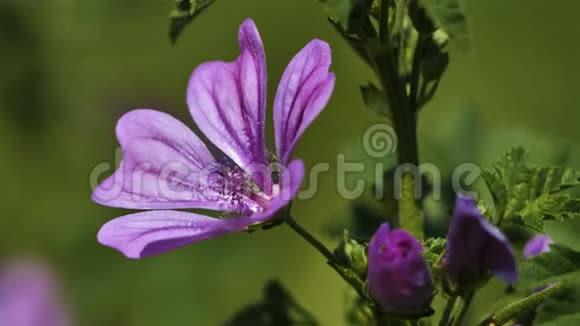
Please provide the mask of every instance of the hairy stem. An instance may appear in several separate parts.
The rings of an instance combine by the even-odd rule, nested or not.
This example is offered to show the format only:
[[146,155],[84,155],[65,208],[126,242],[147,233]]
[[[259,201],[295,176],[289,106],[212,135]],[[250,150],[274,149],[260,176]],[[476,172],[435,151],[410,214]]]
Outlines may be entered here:
[[416,131],[416,122],[414,113],[411,110],[404,86],[401,84],[399,75],[393,59],[392,50],[390,46],[375,53],[375,69],[380,80],[383,89],[389,102],[398,143],[398,155],[400,164],[408,163],[417,166],[419,161]]
[[328,262],[334,261],[334,256],[332,252],[327,248],[317,239],[305,229],[296,222],[292,217],[288,215],[285,219],[286,224],[316,249],[326,258]]
[[[379,79],[388,102],[398,144],[397,150],[399,167],[407,166],[411,168],[413,176],[418,172],[419,158],[418,151],[416,109],[417,102],[408,95],[404,79],[400,76],[395,57],[395,52],[392,45],[389,41],[373,50],[373,67]],[[398,224],[409,231],[416,237],[420,239],[423,235],[423,224],[421,220],[421,213],[414,196],[416,178],[407,178],[406,188],[412,190],[403,193],[399,201],[399,215],[402,220]],[[412,80],[412,84],[419,84],[419,59],[416,59],[413,66],[416,80]],[[421,52],[419,47],[416,51],[416,56],[420,55],[417,51]]]
[[344,265],[339,261],[336,260],[333,253],[311,234],[296,222],[291,216],[287,216],[284,220],[287,225],[309,243],[326,258],[329,265],[331,267],[360,295],[360,297],[368,300],[368,296],[365,290],[365,285],[364,280],[349,267]]

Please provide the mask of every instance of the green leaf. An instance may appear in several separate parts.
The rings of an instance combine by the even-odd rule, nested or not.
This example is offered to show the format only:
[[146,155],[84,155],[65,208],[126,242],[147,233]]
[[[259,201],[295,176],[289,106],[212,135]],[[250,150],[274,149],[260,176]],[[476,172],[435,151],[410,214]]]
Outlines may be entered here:
[[517,287],[529,292],[534,289],[545,285],[549,283],[561,283],[567,285],[580,284],[580,253],[570,248],[552,243],[550,246],[550,251],[531,258],[523,262],[520,267],[520,280]]
[[528,165],[525,160],[527,152],[523,148],[519,147],[507,152],[500,161],[494,164],[493,169],[487,170],[482,173],[482,177],[486,183],[494,200],[496,215],[499,222],[521,224],[542,232],[544,221],[553,219],[560,220],[571,218],[580,217],[580,199],[561,192],[567,189],[580,185],[580,172],[573,169],[556,166],[544,166]]
[[216,1],[214,0],[176,0],[176,7],[170,15],[170,20],[169,35],[172,43],[175,43],[185,28],[187,26],[200,14],[211,5]]
[[358,293],[361,297],[368,302],[371,301],[367,292],[366,285],[364,281],[366,277],[367,267],[367,257],[366,253],[367,249],[366,245],[361,243],[350,237],[348,231],[345,230],[343,234],[343,239],[333,253],[334,259],[327,263],[338,272],[344,280],[348,282]]
[[539,307],[534,325],[576,325],[580,320],[580,312],[578,308],[580,305],[580,252],[564,246],[554,244],[550,246],[550,251],[527,260],[523,262],[520,268],[520,280],[518,283],[518,289],[528,292],[533,291],[548,284],[557,283],[561,285],[563,289]]
[[438,26],[444,30],[457,44],[461,48],[464,50],[469,50],[471,46],[468,27],[466,18],[462,11],[461,7],[458,0],[419,0],[421,5],[424,7],[428,14]]
[[424,246],[423,256],[427,262],[431,266],[436,266],[443,253],[445,249],[446,243],[446,238],[429,238],[422,242],[423,248]]
[[567,219],[580,217],[580,199],[572,197],[568,195],[553,195],[543,194],[535,200],[532,201],[519,212],[525,223],[537,230],[543,230],[543,221],[547,219],[554,219],[560,221]]
[[366,246],[353,239],[350,238],[348,231],[344,230],[343,238],[338,247],[334,250],[334,254],[336,258],[342,265],[351,269],[356,273],[357,273],[360,278],[364,278],[366,274],[367,267]]
[[364,102],[367,107],[379,115],[385,117],[390,118],[390,108],[384,93],[377,87],[371,83],[367,83],[369,84],[360,87],[362,97]]
[[526,152],[523,148],[519,147],[509,151],[501,158],[499,162],[495,163],[492,170],[487,170],[482,173],[482,177],[488,186],[494,200],[495,206],[498,214],[503,214],[506,209],[506,204],[508,200],[508,193],[512,188],[516,188],[523,184],[525,184],[527,175],[521,172],[523,164],[525,164],[524,159]]
[[421,72],[422,76],[426,82],[431,82],[439,80],[443,75],[446,70],[449,63],[449,54],[443,50],[437,45],[435,41],[431,39],[427,45],[424,54],[424,58],[421,67]]
[[434,35],[427,39],[426,39],[422,48],[422,58],[420,64],[420,70],[422,82],[419,91],[417,100],[420,108],[430,100],[432,99],[447,68],[449,63],[449,54],[445,51],[446,45],[445,36],[441,36],[442,32],[438,31]]

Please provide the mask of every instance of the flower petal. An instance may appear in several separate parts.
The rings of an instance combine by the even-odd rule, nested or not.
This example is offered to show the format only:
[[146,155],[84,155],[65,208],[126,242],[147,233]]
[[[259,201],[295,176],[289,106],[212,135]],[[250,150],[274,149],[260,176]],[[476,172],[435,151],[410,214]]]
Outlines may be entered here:
[[491,270],[495,276],[508,283],[514,283],[517,278],[517,270],[514,253],[508,240],[500,230],[485,219],[477,207],[474,198],[458,196],[454,210],[446,248],[446,269],[449,276],[455,283],[473,277],[481,276],[487,270]]
[[537,256],[545,252],[550,252],[550,245],[554,242],[548,235],[544,234],[537,234],[529,240],[526,244],[524,248],[524,257],[527,259],[532,257]]
[[293,149],[299,138],[326,105],[334,88],[335,76],[328,71],[331,63],[331,51],[328,44],[320,40],[313,40],[300,51],[292,60],[286,69],[279,84],[274,103],[274,120],[277,154],[283,164],[289,161]]
[[279,184],[280,188],[277,196],[272,199],[264,211],[250,216],[252,223],[261,223],[275,217],[276,213],[288,205],[296,196],[300,188],[304,175],[305,170],[304,163],[300,160],[294,160],[286,167],[282,169],[282,173]]
[[389,223],[382,223],[375,233],[371,240],[369,244],[369,248],[368,253],[370,259],[371,254],[374,259],[378,259],[382,250],[381,249],[385,244],[387,239],[391,232]]
[[162,210],[141,212],[120,217],[113,220],[104,225],[99,232],[98,239],[101,244],[115,248],[130,258],[140,258],[157,254],[167,251],[192,243],[204,240],[225,234],[245,230],[248,225],[264,222],[274,217],[277,212],[289,204],[298,192],[304,173],[303,161],[297,160],[290,163],[284,171],[281,180],[281,188],[279,194],[272,199],[265,211],[253,215],[227,219],[219,219],[187,212]]
[[193,213],[177,211],[146,211],[119,217],[105,224],[98,233],[98,241],[102,244],[116,249],[122,252],[126,257],[136,259],[158,254],[193,243],[229,233],[245,230],[248,222],[248,218],[219,219]]
[[516,282],[518,278],[517,267],[514,254],[508,240],[498,228],[490,224],[487,226],[494,228],[496,232],[490,232],[486,244],[488,249],[485,252],[485,264],[497,278],[509,284],[512,284]]
[[[266,100],[266,66],[265,55],[261,39],[253,20],[247,19],[241,26],[239,32],[239,41],[241,53],[236,61],[229,63],[218,61],[202,64],[195,69],[190,80],[187,93],[187,102],[192,116],[198,126],[213,143],[249,174],[253,172],[252,165],[267,166],[264,128]],[[256,178],[259,185],[263,186],[263,180]]]
[[243,191],[239,191],[239,185],[244,183],[232,181],[222,170],[230,168],[217,163],[200,139],[184,124],[167,114],[153,110],[142,109],[132,111],[121,117],[116,128],[117,136],[122,147],[124,159],[118,170],[95,189],[92,197],[95,202],[108,206],[138,209],[161,209],[202,208],[244,213],[260,211],[259,205],[247,198]]

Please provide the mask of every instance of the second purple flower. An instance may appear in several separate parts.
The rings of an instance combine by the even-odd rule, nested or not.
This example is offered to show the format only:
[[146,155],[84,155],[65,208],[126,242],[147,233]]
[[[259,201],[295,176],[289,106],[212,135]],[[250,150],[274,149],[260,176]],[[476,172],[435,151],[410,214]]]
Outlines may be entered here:
[[475,200],[471,197],[461,196],[457,197],[447,242],[445,258],[445,266],[449,279],[456,284],[464,286],[473,282],[477,283],[489,271],[502,280],[508,283],[514,283],[517,279],[517,270],[515,258],[511,245],[500,229],[488,222],[478,209]]

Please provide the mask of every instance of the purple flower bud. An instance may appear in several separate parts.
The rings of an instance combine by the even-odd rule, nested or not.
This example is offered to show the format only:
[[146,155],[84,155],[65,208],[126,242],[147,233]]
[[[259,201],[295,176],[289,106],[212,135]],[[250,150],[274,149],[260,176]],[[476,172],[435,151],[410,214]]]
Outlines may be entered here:
[[524,256],[526,259],[535,256],[539,255],[544,252],[550,252],[550,245],[554,242],[548,235],[542,234],[538,234],[531,238],[526,244],[524,250]]
[[411,235],[402,229],[391,231],[388,224],[384,222],[375,234],[370,242],[368,256],[368,288],[371,295],[386,312],[401,315],[412,315],[417,314],[428,305],[433,293],[433,285],[431,273],[427,264],[421,254],[423,249],[419,242]]
[[517,279],[517,270],[515,258],[511,247],[506,237],[497,227],[489,223],[480,212],[473,197],[459,196],[457,198],[447,242],[445,259],[446,271],[450,280],[455,283],[462,284],[479,281],[489,269],[495,276],[508,283],[514,283]]

